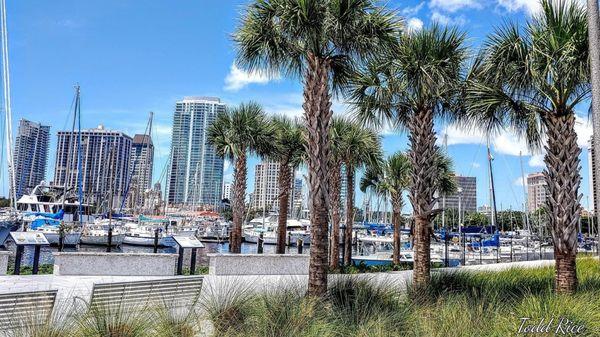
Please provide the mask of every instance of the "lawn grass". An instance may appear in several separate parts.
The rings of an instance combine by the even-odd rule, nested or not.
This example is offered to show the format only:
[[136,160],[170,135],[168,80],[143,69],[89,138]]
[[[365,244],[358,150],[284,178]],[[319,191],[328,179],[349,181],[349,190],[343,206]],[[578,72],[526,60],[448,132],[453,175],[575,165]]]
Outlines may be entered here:
[[[263,292],[253,291],[249,285],[229,280],[230,284],[206,285],[196,309],[174,310],[164,307],[150,308],[136,312],[105,313],[81,308],[75,311],[55,310],[64,313],[46,324],[29,326],[6,336],[93,337],[145,337],[154,336],[177,337],[211,336],[238,337],[258,336],[265,337],[396,337],[489,336],[517,336],[523,317],[536,324],[542,319],[554,319],[549,333],[536,333],[535,336],[553,336],[559,320],[565,318],[586,329],[570,336],[600,336],[600,261],[589,258],[578,259],[579,292],[574,295],[554,295],[553,290],[554,269],[550,267],[527,269],[512,269],[496,272],[468,272],[434,273],[428,289],[400,288],[395,284],[352,275],[337,275],[324,299],[306,298],[303,288],[297,284],[289,284]],[[206,334],[206,321],[210,326],[210,333]]]

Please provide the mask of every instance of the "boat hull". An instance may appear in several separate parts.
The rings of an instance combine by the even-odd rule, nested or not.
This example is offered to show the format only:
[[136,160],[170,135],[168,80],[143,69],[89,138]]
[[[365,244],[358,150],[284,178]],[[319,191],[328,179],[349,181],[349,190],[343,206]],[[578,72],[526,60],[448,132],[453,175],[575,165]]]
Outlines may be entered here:
[[[88,245],[97,245],[108,246],[108,235],[100,235],[96,236],[92,235],[81,235],[80,243]],[[123,234],[116,234],[112,236],[111,246],[120,246],[123,242],[125,235]]]
[[[154,237],[142,236],[135,236],[125,235],[123,239],[123,243],[128,245],[141,246],[154,246]],[[159,238],[158,245],[162,247],[175,247],[176,243],[172,236],[163,237]]]
[[[68,233],[64,235],[63,240],[63,245],[66,246],[75,246],[79,245],[81,237],[81,233],[77,232],[75,233]],[[50,244],[51,245],[58,245],[59,243],[59,234],[57,233],[44,233],[44,235]]]

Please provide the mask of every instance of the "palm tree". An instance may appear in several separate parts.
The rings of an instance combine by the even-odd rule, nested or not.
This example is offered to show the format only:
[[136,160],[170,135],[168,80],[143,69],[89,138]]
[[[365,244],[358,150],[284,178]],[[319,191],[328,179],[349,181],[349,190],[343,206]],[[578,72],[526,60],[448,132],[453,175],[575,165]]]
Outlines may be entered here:
[[263,155],[267,153],[272,142],[273,132],[272,127],[261,106],[253,102],[239,104],[239,106],[218,114],[207,130],[208,141],[215,147],[217,154],[233,162],[234,174],[233,193],[231,203],[233,215],[233,224],[229,240],[229,252],[236,253],[241,253],[242,224],[245,212],[245,199],[247,168],[247,155],[252,154]]
[[371,60],[360,72],[356,73],[351,83],[349,94],[356,107],[356,115],[362,122],[380,126],[387,124],[408,129],[410,148],[408,154],[412,171],[409,198],[412,205],[415,222],[415,256],[413,278],[415,286],[419,287],[429,285],[430,275],[430,223],[435,214],[433,209],[436,180],[436,169],[434,164],[436,155],[434,120],[440,118],[452,119],[456,114],[455,106],[462,86],[464,63],[467,57],[467,51],[464,45],[465,35],[455,29],[443,28],[435,25],[430,28],[403,35],[396,51],[389,55]]
[[555,280],[555,290],[560,293],[573,293],[577,287],[576,263],[577,243],[577,227],[580,210],[580,152],[575,131],[575,107],[589,96],[590,91],[589,78],[590,74],[586,14],[584,8],[575,2],[543,0],[541,13],[530,20],[524,28],[512,23],[499,28],[488,39],[473,69],[466,96],[468,115],[476,126],[483,126],[490,132],[498,131],[502,126],[506,126],[525,138],[531,148],[538,149],[545,140],[544,174],[549,196],[546,203],[550,228],[553,236],[556,271]]
[[301,164],[305,152],[304,147],[305,140],[302,128],[300,127],[299,123],[284,116],[277,116],[272,119],[272,124],[274,128],[274,139],[273,146],[268,156],[272,159],[277,160],[279,164],[278,181],[279,194],[278,197],[279,206],[278,227],[278,233],[276,254],[285,254],[289,199],[292,180],[294,170]]
[[360,182],[360,189],[363,193],[370,189],[374,191],[376,194],[385,196],[384,200],[389,197],[392,207],[392,222],[394,230],[393,241],[393,264],[396,265],[400,263],[400,231],[402,223],[402,217],[401,213],[404,205],[402,193],[409,188],[411,168],[409,158],[403,152],[397,152],[390,156],[379,166],[369,166],[366,170]]
[[339,247],[341,212],[342,205],[340,200],[341,186],[341,177],[342,157],[341,153],[343,144],[343,135],[348,126],[348,122],[346,119],[334,116],[331,121],[330,134],[330,140],[331,146],[330,155],[329,188],[329,193],[331,204],[331,220],[330,243],[330,251],[329,264],[331,269],[337,269],[339,265],[340,252]]
[[[596,154],[600,149],[600,127],[600,21],[598,4],[598,0],[587,0],[587,14],[590,64],[591,90],[592,99],[591,103],[593,130],[593,134],[598,136],[593,137],[593,144],[590,144],[594,147]],[[600,176],[600,156],[593,156],[594,162],[595,176]],[[594,184],[596,189],[600,187],[600,182],[595,180]]]
[[375,5],[375,0],[256,0],[247,6],[233,38],[237,46],[237,62],[242,68],[269,73],[280,73],[297,78],[302,76],[304,87],[304,117],[307,129],[308,180],[310,187],[310,198],[309,205],[311,225],[311,241],[308,294],[321,296],[327,291],[329,198],[328,194],[329,142],[328,134],[331,116],[331,89],[338,89],[347,82],[347,76],[357,62],[386,50],[394,44],[400,23],[393,13]]
[[362,126],[355,122],[347,122],[341,138],[341,145],[340,152],[341,160],[344,166],[346,185],[346,200],[345,215],[344,244],[343,261],[345,266],[351,265],[352,247],[352,229],[354,221],[354,203],[355,177],[356,170],[368,166],[378,165],[382,160],[382,149],[380,136],[373,130]]

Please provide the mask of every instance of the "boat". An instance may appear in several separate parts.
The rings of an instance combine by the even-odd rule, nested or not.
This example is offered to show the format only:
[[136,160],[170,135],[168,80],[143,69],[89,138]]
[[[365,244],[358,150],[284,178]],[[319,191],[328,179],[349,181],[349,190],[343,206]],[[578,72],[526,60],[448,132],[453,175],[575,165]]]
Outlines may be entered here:
[[[23,213],[23,222],[29,230],[43,233],[50,245],[59,245],[60,239],[60,229],[61,221],[63,221],[64,211],[61,209],[58,213],[54,214],[55,213],[29,212]],[[77,246],[80,242],[81,232],[78,226],[66,225],[63,224],[65,228],[63,235],[63,246]]]
[[165,218],[151,218],[140,215],[137,222],[129,222],[124,224],[123,227],[126,233],[123,239],[124,244],[140,246],[154,246],[156,233],[158,230],[158,246],[165,247],[174,247],[176,243],[172,236],[171,232],[168,225],[169,224],[169,220]]
[[[277,244],[278,235],[277,230],[277,215],[271,215],[263,218],[257,218],[250,221],[248,227],[247,225],[243,232],[244,241],[251,243],[257,243],[262,234],[264,244]],[[310,245],[310,232],[305,228],[309,225],[301,220],[288,219],[286,225],[286,243],[289,245],[297,245],[299,239],[302,239],[303,245]]]
[[112,222],[108,219],[103,219],[94,223],[85,225],[81,236],[80,243],[88,245],[97,245],[108,246],[108,232],[110,227],[112,227],[112,231],[111,246],[120,246],[123,242],[125,235],[124,231],[120,224]]

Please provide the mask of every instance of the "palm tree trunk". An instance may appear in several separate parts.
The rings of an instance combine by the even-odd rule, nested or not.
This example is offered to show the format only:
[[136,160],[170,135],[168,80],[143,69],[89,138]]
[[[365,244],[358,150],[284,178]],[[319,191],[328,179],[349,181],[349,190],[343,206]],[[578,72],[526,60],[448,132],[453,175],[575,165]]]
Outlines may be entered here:
[[[587,7],[588,35],[590,66],[591,94],[592,96],[591,103],[593,132],[593,143],[591,144],[596,154],[600,152],[600,17],[598,4],[598,0],[587,0]],[[595,176],[600,177],[600,156],[596,155],[591,158],[595,161],[593,166]],[[590,193],[594,193],[594,191],[600,191],[600,179],[596,179],[592,182],[596,185]],[[594,194],[593,201],[597,200],[600,196]]]
[[328,177],[330,145],[329,140],[329,130],[332,113],[331,109],[331,99],[329,85],[329,63],[309,53],[307,60],[307,69],[304,81],[304,101],[303,108],[307,131],[308,179],[310,188],[309,197],[309,206],[311,229],[311,243],[309,269],[308,296],[323,296],[327,290],[328,252],[328,224],[329,212]]
[[234,161],[234,180],[232,204],[233,225],[229,239],[229,252],[234,253],[241,253],[242,227],[245,211],[245,193],[246,189],[247,161],[246,155],[244,150]]
[[436,139],[434,130],[433,111],[428,108],[423,108],[414,114],[409,124],[409,133],[410,150],[408,154],[411,164],[411,185],[409,197],[412,204],[415,222],[414,227],[414,261],[413,282],[416,287],[425,287],[429,285],[430,277],[430,244],[432,207],[434,198],[436,173],[435,160],[436,149],[435,144]]
[[276,252],[278,254],[284,254],[286,246],[287,226],[287,222],[289,202],[289,198],[291,183],[291,169],[287,160],[280,162],[278,181],[279,187],[279,206],[278,229],[278,236]]
[[347,164],[346,167],[347,197],[346,195],[346,216],[344,238],[344,266],[351,266],[352,252],[352,239],[354,216],[354,186],[355,182],[354,173],[354,168],[350,165]]
[[579,172],[580,168],[579,155],[581,151],[577,143],[577,136],[575,132],[575,115],[571,114],[559,116],[553,115],[548,117],[546,122],[548,138],[546,149],[546,155],[544,159],[547,167],[544,173],[548,189],[547,203],[550,227],[553,237],[556,268],[555,289],[557,293],[572,293],[576,291],[578,282],[576,273],[577,235],[577,229],[580,213],[580,200],[579,187],[581,179]]
[[392,212],[393,234],[393,264],[397,266],[400,262],[400,255],[401,235],[400,231],[401,227],[401,214],[402,204],[401,195],[392,195]]
[[335,269],[338,268],[340,255],[339,248],[339,241],[340,229],[339,227],[341,218],[340,189],[341,178],[340,165],[333,164],[330,173],[330,185],[331,215],[332,228],[330,238],[330,253],[329,264],[331,269]]

